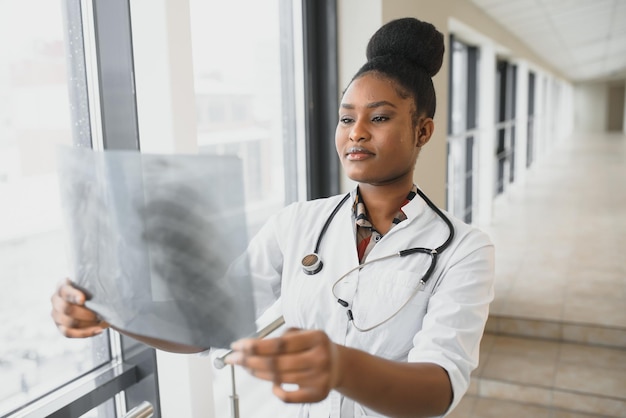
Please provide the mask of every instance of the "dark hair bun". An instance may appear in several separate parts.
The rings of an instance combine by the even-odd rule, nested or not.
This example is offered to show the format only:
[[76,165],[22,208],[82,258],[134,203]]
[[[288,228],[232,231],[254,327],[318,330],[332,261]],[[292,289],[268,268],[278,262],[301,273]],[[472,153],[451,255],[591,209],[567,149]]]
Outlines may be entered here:
[[368,61],[381,56],[393,56],[407,60],[425,70],[430,77],[436,76],[442,65],[444,50],[444,37],[432,24],[413,18],[403,18],[388,22],[375,32],[367,45],[366,54]]

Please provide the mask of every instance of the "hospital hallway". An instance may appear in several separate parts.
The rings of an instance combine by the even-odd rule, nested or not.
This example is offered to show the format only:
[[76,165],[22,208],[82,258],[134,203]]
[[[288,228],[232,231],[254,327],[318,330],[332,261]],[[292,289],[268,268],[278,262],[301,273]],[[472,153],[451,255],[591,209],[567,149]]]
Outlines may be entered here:
[[457,418],[522,417],[544,418],[587,417],[626,417],[626,135],[617,133],[579,135],[555,145],[526,172],[526,178],[495,202],[493,223],[484,229],[491,235],[496,247],[496,275],[495,296],[481,349],[479,368],[474,373],[468,394],[450,417]]

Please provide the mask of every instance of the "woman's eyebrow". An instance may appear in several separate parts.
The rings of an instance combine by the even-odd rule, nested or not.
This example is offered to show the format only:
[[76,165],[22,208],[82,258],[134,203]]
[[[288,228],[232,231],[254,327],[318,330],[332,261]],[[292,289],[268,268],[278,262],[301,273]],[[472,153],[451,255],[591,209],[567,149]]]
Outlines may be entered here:
[[384,106],[389,106],[395,108],[396,108],[396,105],[388,101],[382,100],[384,101],[379,101],[370,103],[365,107],[370,108],[376,108]]
[[[366,104],[366,108],[371,109],[380,107],[385,106],[396,108],[397,106],[390,102],[385,100],[381,100],[383,101],[378,101]],[[348,103],[341,103],[341,108],[350,109],[355,109],[355,105]]]

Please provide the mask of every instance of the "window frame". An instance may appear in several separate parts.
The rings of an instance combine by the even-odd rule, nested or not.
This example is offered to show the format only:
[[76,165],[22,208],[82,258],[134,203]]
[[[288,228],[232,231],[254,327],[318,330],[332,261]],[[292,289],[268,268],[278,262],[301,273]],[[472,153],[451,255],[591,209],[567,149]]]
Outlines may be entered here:
[[303,0],[304,65],[305,77],[305,115],[307,170],[307,198],[312,199],[338,194],[340,190],[340,167],[335,148],[334,141],[339,101],[337,0]]
[[[98,113],[102,138],[102,150],[140,150],[140,146],[135,88],[130,12],[129,0],[92,0],[96,71],[99,106]],[[121,412],[125,412],[147,401],[154,407],[154,417],[161,417],[157,373],[156,350],[123,335],[119,335],[119,351],[121,366],[132,369],[133,379],[126,382],[125,386],[98,386],[93,390],[104,392],[103,396],[113,397],[123,391]],[[90,409],[99,405],[95,403],[84,407]]]
[[[466,42],[450,33],[449,40],[448,106],[449,108],[447,126],[447,159],[446,182],[446,209],[470,225],[476,219],[478,178],[478,150],[481,134],[478,124],[478,111],[479,95],[478,82],[479,48]],[[455,102],[457,86],[464,90],[463,105],[463,125],[460,130],[456,131],[453,121],[453,106],[460,104]],[[462,176],[454,176],[455,167],[452,163],[453,149],[462,149],[463,163],[464,170]],[[464,73],[465,81],[460,87],[454,81],[454,72],[458,65]],[[462,66],[454,58],[456,48],[462,48],[467,59]],[[460,186],[462,189],[462,193],[455,192]],[[461,209],[457,209],[459,205],[463,205]]]
[[516,103],[517,65],[504,58],[499,58],[496,62],[496,102],[495,117],[496,137],[494,153],[495,169],[495,175],[494,192],[495,196],[505,193],[508,188],[515,180],[515,146],[516,124]]

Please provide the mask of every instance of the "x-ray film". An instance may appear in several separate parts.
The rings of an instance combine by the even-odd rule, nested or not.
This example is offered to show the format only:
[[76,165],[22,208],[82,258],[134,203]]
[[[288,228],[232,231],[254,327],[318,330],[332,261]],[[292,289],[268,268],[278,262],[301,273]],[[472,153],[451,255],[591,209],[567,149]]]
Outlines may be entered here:
[[254,305],[248,265],[244,254],[247,243],[241,161],[235,157],[204,155],[148,155],[130,151],[109,151],[101,152],[77,148],[62,148],[59,152],[59,182],[72,255],[73,283],[88,294],[87,306],[115,327],[136,334],[203,347],[228,347],[233,340],[252,334],[255,330]]

